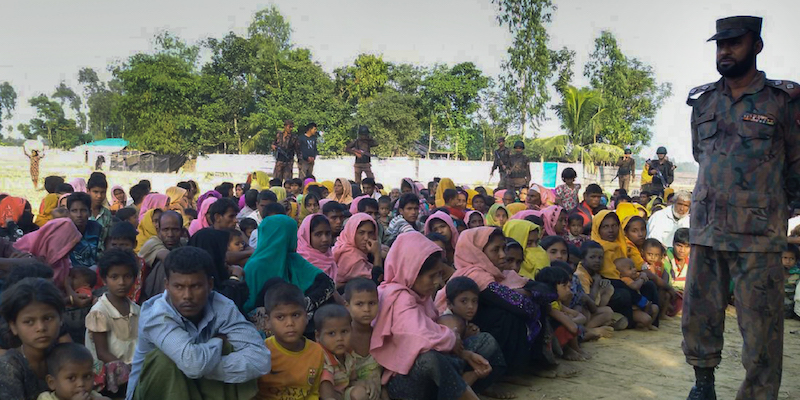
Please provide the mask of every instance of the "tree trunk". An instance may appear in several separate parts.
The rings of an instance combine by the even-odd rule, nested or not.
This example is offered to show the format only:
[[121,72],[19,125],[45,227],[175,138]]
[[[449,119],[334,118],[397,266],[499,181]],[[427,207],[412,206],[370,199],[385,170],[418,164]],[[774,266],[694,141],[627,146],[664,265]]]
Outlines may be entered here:
[[427,155],[427,158],[430,159],[430,154],[432,146],[432,140],[433,122],[432,124],[433,117],[433,113],[431,113],[431,117],[429,125],[429,143]]

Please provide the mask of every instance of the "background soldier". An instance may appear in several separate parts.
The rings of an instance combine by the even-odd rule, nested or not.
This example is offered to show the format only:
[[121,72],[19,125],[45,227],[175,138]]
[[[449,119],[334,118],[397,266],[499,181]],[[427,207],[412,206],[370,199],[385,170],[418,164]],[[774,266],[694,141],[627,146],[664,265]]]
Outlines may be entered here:
[[762,50],[761,17],[731,17],[716,21],[717,33],[710,40],[717,41],[716,64],[722,79],[691,90],[688,102],[693,108],[691,119],[693,154],[699,165],[699,173],[692,199],[690,268],[688,272],[682,317],[683,349],[688,363],[695,367],[696,382],[688,399],[716,399],[713,368],[721,362],[725,314],[730,296],[729,289],[732,280],[739,327],[743,337],[741,361],[747,373],[735,399],[777,399],[781,380],[783,344],[783,273],[780,254],[787,244],[787,201],[800,200],[800,105],[798,83],[768,80],[765,74],[756,69],[756,57]]
[[527,156],[523,153],[525,146],[522,141],[516,141],[514,144],[514,153],[509,158],[509,164],[508,183],[506,189],[515,191],[515,192],[524,187],[529,187],[531,179],[529,160]]
[[627,147],[624,151],[624,156],[620,157],[617,162],[618,170],[617,174],[619,181],[619,188],[628,191],[632,180],[635,179],[635,160],[631,157],[632,151]]
[[499,169],[500,180],[498,184],[498,188],[506,188],[507,184],[507,176],[509,168],[509,161],[510,153],[509,149],[505,147],[505,138],[502,137],[497,139],[498,147],[494,152],[494,162],[489,176],[494,175],[494,171]]
[[354,171],[355,175],[355,182],[360,185],[362,177],[362,173],[370,178],[374,178],[374,175],[371,169],[371,157],[370,148],[378,146],[377,142],[371,138],[369,129],[365,126],[360,126],[358,132],[358,138],[346,146],[345,152],[355,155]]
[[297,138],[292,132],[294,125],[293,120],[286,120],[284,123],[284,130],[277,133],[276,139],[271,146],[275,154],[276,161],[273,173],[273,177],[283,180],[292,179],[293,174],[294,160],[296,154],[299,162],[299,142]]

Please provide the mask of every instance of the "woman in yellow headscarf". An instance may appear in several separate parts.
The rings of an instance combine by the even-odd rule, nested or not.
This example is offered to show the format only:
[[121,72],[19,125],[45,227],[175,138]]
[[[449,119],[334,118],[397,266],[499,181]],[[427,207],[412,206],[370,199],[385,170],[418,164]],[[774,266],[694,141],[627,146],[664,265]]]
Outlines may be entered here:
[[58,204],[59,196],[57,193],[52,193],[45,196],[41,203],[39,213],[37,214],[35,224],[40,227],[44,226],[48,222],[53,218],[51,212],[56,208]]
[[166,190],[166,194],[169,198],[169,202],[168,209],[177,211],[182,213],[184,209],[188,206],[189,201],[186,197],[187,192],[185,189],[175,186],[170,187]]
[[456,189],[454,182],[449,178],[442,178],[439,183],[436,190],[435,197],[435,205],[437,208],[446,206],[444,199],[443,194],[446,189]]
[[163,211],[155,207],[154,209],[147,210],[139,221],[137,238],[137,243],[135,251],[138,254],[144,244],[151,238],[157,235],[157,230],[153,218],[154,212],[158,211],[160,213]]
[[515,240],[521,244],[524,249],[524,259],[519,274],[524,277],[533,279],[538,271],[550,265],[550,259],[545,250],[538,245],[538,241],[541,231],[541,227],[527,220],[510,220],[504,225],[503,230],[504,235]]
[[270,180],[269,176],[267,173],[260,171],[254,171],[250,176],[247,183],[250,183],[252,189],[260,190],[267,190],[270,186],[269,182]]
[[625,236],[621,226],[619,216],[612,211],[606,210],[602,210],[595,215],[592,220],[592,228],[591,239],[602,245],[604,249],[604,261],[600,273],[604,278],[618,280],[621,278],[614,262],[620,258],[628,258],[627,245]]
[[287,193],[284,187],[276,186],[274,187],[270,187],[269,190],[273,192],[276,196],[279,203],[283,201],[287,198]]
[[526,205],[523,203],[516,202],[510,204],[506,206],[506,210],[507,210],[509,218],[513,217],[517,213],[526,209]]

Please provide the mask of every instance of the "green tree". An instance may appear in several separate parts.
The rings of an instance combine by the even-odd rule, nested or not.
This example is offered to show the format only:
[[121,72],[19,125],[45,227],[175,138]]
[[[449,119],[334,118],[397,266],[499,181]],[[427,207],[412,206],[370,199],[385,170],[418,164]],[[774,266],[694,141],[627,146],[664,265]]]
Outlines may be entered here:
[[82,101],[80,96],[71,88],[62,81],[51,96],[53,99],[57,99],[61,103],[62,109],[67,102],[73,111],[77,119],[79,127],[83,132],[86,128],[86,115],[81,111]]
[[657,111],[671,94],[671,83],[658,83],[653,68],[637,59],[625,56],[619,47],[616,39],[611,32],[605,31],[595,41],[595,49],[585,67],[584,75],[589,78],[592,87],[600,92],[605,100],[601,127],[597,140],[622,147],[649,143],[653,134],[651,130]]
[[359,123],[368,126],[378,140],[379,145],[376,151],[379,156],[394,156],[417,155],[412,151],[414,143],[420,138],[420,131],[418,121],[416,117],[416,105],[413,96],[392,91],[388,91],[379,94],[361,103],[358,112],[357,119]]
[[253,20],[248,28],[248,35],[252,38],[260,38],[274,45],[276,50],[281,51],[285,51],[291,49],[291,38],[292,30],[290,25],[285,19],[279,11],[276,6],[273,5],[268,8],[258,11],[254,16]]
[[513,37],[512,44],[507,50],[508,58],[502,65],[504,73],[501,80],[506,99],[505,104],[508,109],[507,114],[513,116],[515,121],[520,127],[520,131],[525,137],[528,123],[535,128],[545,117],[546,106],[550,99],[549,84],[557,70],[560,76],[558,83],[562,87],[571,76],[571,66],[573,62],[574,53],[566,49],[555,51],[549,49],[549,36],[545,25],[551,22],[552,13],[555,9],[552,0],[491,0],[500,7],[497,19],[501,26],[506,26]]
[[3,119],[10,119],[12,115],[12,111],[15,109],[16,105],[17,96],[16,92],[9,82],[3,82],[0,86],[0,130],[2,127],[2,123]]
[[30,124],[19,123],[17,127],[17,131],[22,135],[24,139],[31,140],[36,139],[36,134],[31,131],[31,129]]
[[567,86],[563,91],[561,104],[555,107],[556,112],[561,121],[561,127],[566,130],[571,143],[582,146],[592,144],[597,142],[597,135],[601,127],[599,122],[604,112],[603,107],[603,99],[599,91],[586,87],[579,89],[572,86]]
[[37,117],[30,120],[29,128],[21,124],[19,127],[22,134],[27,138],[33,138],[40,136],[46,138],[51,147],[65,149],[69,149],[78,145],[85,141],[86,137],[82,133],[75,120],[66,118],[63,108],[59,102],[50,100],[48,97],[42,94],[35,97],[29,100],[29,104],[37,110]]
[[361,54],[356,59],[353,66],[349,66],[336,69],[334,72],[336,83],[336,91],[343,102],[356,106],[360,101],[367,100],[378,94],[383,92],[389,79],[389,65],[383,61],[381,56],[377,56],[369,54]]

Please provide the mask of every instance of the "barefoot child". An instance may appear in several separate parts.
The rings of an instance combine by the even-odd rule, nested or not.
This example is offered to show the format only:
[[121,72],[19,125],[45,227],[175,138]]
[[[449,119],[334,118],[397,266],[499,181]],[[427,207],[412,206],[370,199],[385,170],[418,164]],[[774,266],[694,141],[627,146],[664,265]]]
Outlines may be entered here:
[[582,314],[585,318],[584,326],[586,331],[584,335],[581,339],[585,341],[597,340],[601,337],[608,337],[614,329],[610,327],[613,317],[613,312],[610,307],[597,307],[593,299],[590,298],[583,289],[579,277],[574,274],[575,270],[570,264],[560,261],[553,261],[550,266],[562,269],[570,275],[570,290],[572,294],[572,300],[566,306],[570,309]]
[[657,305],[652,303],[644,296],[639,292],[644,283],[648,281],[647,276],[637,271],[632,260],[625,258],[621,258],[614,261],[620,276],[620,280],[624,282],[631,294],[635,307],[632,314],[635,326],[641,329],[645,329],[658,330],[652,324],[658,314],[659,309]]
[[38,395],[38,400],[110,400],[93,390],[94,381],[93,362],[93,357],[87,348],[75,343],[61,343],[51,349],[47,357],[47,375],[46,379],[48,386],[52,392],[45,392]]
[[648,279],[654,282],[658,288],[659,304],[661,304],[660,317],[672,312],[670,305],[678,296],[671,284],[669,275],[665,270],[663,261],[666,255],[666,250],[658,239],[646,239],[642,247],[643,254],[647,267],[641,271],[647,274]]
[[[603,265],[604,251],[603,247],[598,243],[590,240],[584,243],[582,247],[582,260],[573,274],[578,277],[584,291],[589,297],[599,308],[608,306],[610,300],[614,292],[614,288],[608,279],[603,278],[600,274]],[[623,318],[615,323],[615,329],[620,330],[625,329],[628,321]]]
[[352,318],[346,308],[337,304],[329,304],[321,307],[314,313],[314,321],[316,340],[326,351],[324,366],[321,377],[319,392],[319,398],[323,400],[342,400],[346,399],[359,400],[365,400],[369,398],[366,388],[361,384],[358,388],[351,386],[351,377],[354,371],[354,360],[349,351]]
[[324,349],[316,342],[306,339],[303,334],[307,324],[306,300],[302,291],[296,286],[286,283],[279,283],[269,288],[265,295],[264,304],[268,326],[273,335],[265,340],[266,347],[270,350],[271,356],[272,371],[258,379],[258,393],[254,399],[261,400],[299,400],[311,398],[318,398],[324,361]]
[[535,280],[548,285],[558,293],[558,299],[551,304],[549,314],[554,324],[555,330],[554,334],[563,350],[563,358],[570,361],[586,361],[590,356],[581,349],[578,340],[582,333],[582,326],[586,321],[585,316],[567,307],[573,297],[570,288],[570,275],[562,269],[555,267],[545,267],[537,273]]
[[85,320],[86,329],[85,343],[95,361],[93,370],[96,377],[96,388],[116,394],[127,383],[138,336],[138,324],[140,307],[128,298],[138,273],[138,267],[136,257],[131,250],[108,249],[98,261],[99,272],[108,290],[91,309]]
[[383,369],[372,356],[369,351],[372,334],[372,323],[378,312],[378,294],[377,287],[374,281],[364,278],[356,278],[346,284],[344,293],[345,305],[350,314],[352,320],[351,325],[350,348],[354,363],[353,367],[355,381],[350,380],[354,387],[351,396],[362,389],[355,390],[356,386],[365,388],[370,400],[381,398],[388,400],[388,393],[381,389],[381,377]]

